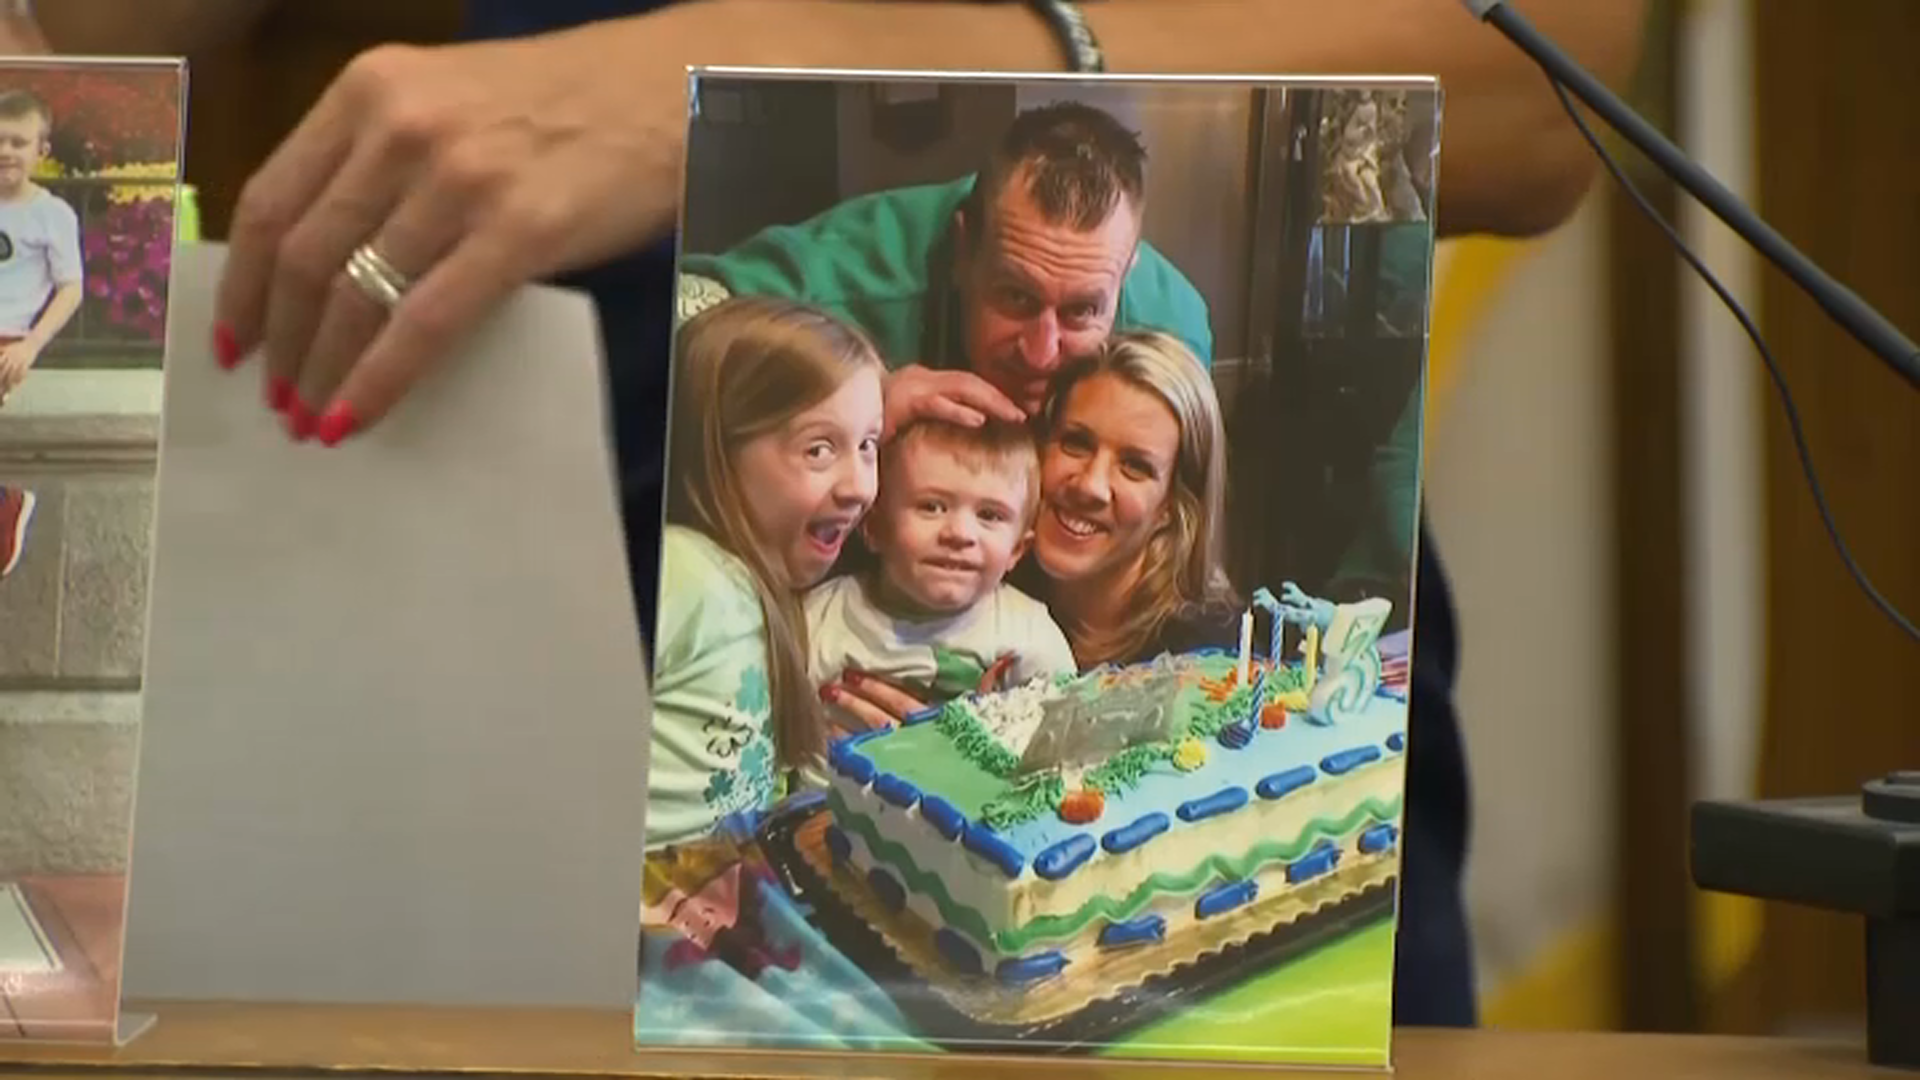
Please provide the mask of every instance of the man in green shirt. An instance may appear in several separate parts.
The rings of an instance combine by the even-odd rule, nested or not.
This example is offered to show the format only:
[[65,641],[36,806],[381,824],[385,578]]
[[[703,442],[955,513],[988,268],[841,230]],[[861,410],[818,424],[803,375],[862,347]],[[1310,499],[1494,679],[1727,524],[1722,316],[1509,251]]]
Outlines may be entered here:
[[911,416],[933,415],[968,423],[990,414],[1014,421],[1040,407],[1051,375],[1067,360],[1095,349],[1115,330],[1158,329],[1178,336],[1209,366],[1213,339],[1206,302],[1184,274],[1140,236],[1146,195],[1144,150],[1137,136],[1101,109],[1066,101],[1026,110],[1014,119],[978,173],[947,182],[893,189],[851,198],[799,224],[769,226],[724,253],[684,255],[680,268],[680,319],[735,293],[783,296],[819,307],[867,330],[894,371],[886,392],[889,430]]
[[[1114,330],[1159,329],[1176,335],[1211,367],[1213,339],[1206,301],[1180,270],[1140,235],[1146,198],[1146,153],[1138,138],[1103,109],[1065,101],[1025,111],[1014,119],[977,174],[945,182],[885,190],[848,199],[801,223],[769,225],[721,254],[683,254],[678,277],[680,320],[733,294],[777,295],[818,306],[868,331],[893,371],[886,390],[888,432],[917,415],[975,424],[988,415],[1016,421],[1042,406],[1048,379],[1068,358],[1097,348]],[[1373,464],[1376,508],[1337,571],[1338,581],[1369,591],[1403,584],[1412,558],[1421,400],[1417,391]],[[1389,277],[1402,288],[1423,289],[1431,239],[1424,229],[1401,230],[1383,257]]]

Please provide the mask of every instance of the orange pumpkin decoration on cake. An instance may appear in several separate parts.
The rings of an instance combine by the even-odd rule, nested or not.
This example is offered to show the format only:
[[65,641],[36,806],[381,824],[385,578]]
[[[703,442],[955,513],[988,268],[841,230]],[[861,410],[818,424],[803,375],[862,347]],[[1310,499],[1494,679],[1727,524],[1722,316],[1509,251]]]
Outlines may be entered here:
[[1104,810],[1104,797],[1102,792],[1095,788],[1083,788],[1067,794],[1061,801],[1058,810],[1060,818],[1070,824],[1088,824],[1098,819]]

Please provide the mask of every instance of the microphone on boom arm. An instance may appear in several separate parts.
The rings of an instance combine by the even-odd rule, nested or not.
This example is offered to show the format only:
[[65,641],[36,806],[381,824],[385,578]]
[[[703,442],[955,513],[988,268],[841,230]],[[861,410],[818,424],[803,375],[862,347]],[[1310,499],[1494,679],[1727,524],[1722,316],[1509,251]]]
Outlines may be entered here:
[[1920,389],[1920,348],[1882,315],[1808,259],[1698,163],[1673,144],[1650,123],[1503,0],[1461,0],[1472,15],[1497,30],[1543,69],[1574,121],[1616,178],[1648,217],[1668,235],[1680,252],[1739,320],[1763,358],[1780,393],[1789,426],[1813,496],[1828,532],[1847,570],[1871,601],[1910,638],[1920,642],[1920,629],[1881,595],[1861,570],[1841,536],[1814,471],[1797,412],[1780,371],[1754,322],[1613,161],[1568,100],[1568,91],[1589,106],[1599,117],[1795,282],[1843,328],[1916,389]]
[[1805,257],[1708,172],[1665,138],[1656,128],[1540,32],[1504,0],[1462,0],[1467,8],[1477,17],[1500,32],[1537,63],[1553,81],[1573,93],[1620,134],[1800,286],[1843,327],[1915,387],[1920,390],[1920,349],[1879,313]]
[[[1865,916],[1867,1056],[1872,1063],[1920,1070],[1920,955],[1920,772],[1905,771],[1868,781],[1856,797],[1696,802],[1691,817],[1691,871],[1696,884],[1703,888]],[[1739,320],[1758,350],[1777,386],[1815,502],[1839,554],[1862,589],[1907,634],[1920,640],[1920,631],[1877,592],[1855,564],[1824,500],[1785,381],[1755,323],[1674,230],[1638,191],[1593,134],[1568,97],[1570,91],[1810,295],[1833,319],[1916,388],[1920,388],[1920,350],[1880,314],[1813,264],[1707,172],[1501,0],[1462,0],[1473,14],[1505,35],[1545,71],[1570,116],[1616,179]]]

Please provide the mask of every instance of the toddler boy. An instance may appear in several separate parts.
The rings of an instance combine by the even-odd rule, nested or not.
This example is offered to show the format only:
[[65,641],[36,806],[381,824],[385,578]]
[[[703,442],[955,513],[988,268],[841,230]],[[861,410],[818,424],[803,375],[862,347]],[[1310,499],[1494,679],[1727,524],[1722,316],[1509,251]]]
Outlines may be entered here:
[[1003,580],[1028,549],[1040,498],[1039,451],[1025,427],[994,422],[975,429],[937,420],[920,420],[901,429],[882,451],[878,499],[860,529],[877,565],[872,570],[827,580],[806,597],[811,677],[831,706],[844,676],[882,678],[931,704],[974,691],[1077,669],[1070,645],[1043,605]]

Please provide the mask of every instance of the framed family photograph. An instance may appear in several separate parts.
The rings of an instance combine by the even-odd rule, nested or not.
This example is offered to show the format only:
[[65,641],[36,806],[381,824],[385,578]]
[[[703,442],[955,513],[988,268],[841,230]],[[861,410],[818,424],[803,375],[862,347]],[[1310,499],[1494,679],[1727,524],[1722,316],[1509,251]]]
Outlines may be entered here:
[[154,440],[181,183],[186,67],[179,61],[0,58],[0,1040],[109,1042],[121,1037],[120,977],[140,711],[138,703],[151,510],[152,458],[129,469],[124,446]]
[[639,1047],[1070,1055],[1360,1067],[1389,1065],[1396,895],[1409,732],[1407,700],[1441,93],[1433,79],[1018,77],[706,69],[693,73],[668,431],[635,1035]]

